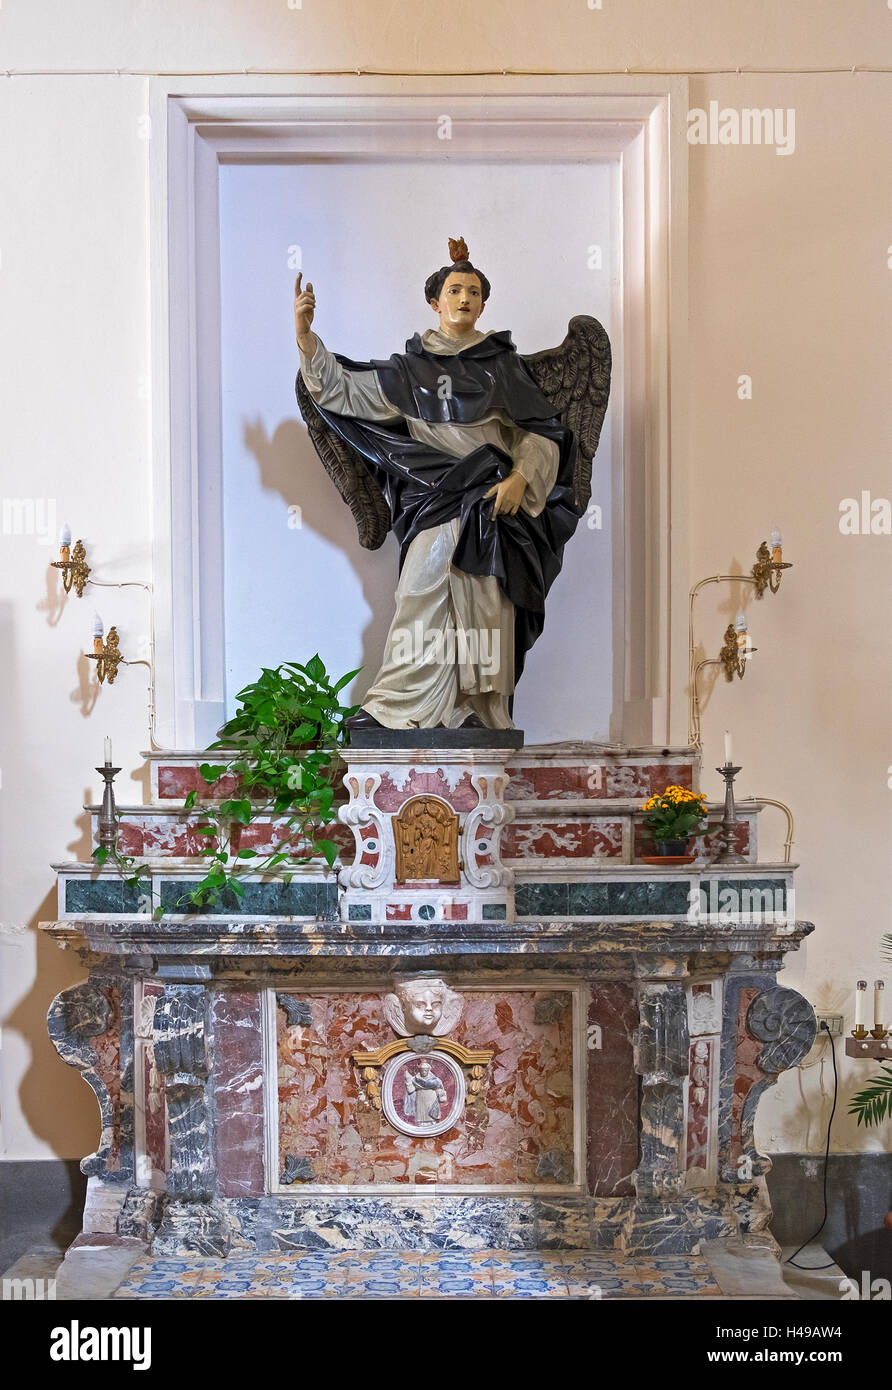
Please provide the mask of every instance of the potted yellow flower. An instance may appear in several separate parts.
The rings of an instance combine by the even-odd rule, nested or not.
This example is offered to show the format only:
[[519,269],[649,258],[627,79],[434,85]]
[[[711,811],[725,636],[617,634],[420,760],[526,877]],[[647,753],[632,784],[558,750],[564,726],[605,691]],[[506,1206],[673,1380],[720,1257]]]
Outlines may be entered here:
[[692,862],[696,852],[688,852],[689,841],[694,837],[705,834],[707,829],[705,796],[679,786],[670,785],[661,793],[653,796],[644,803],[643,808],[647,813],[644,823],[657,847],[657,856],[641,856],[646,863],[666,864],[668,859],[681,863]]

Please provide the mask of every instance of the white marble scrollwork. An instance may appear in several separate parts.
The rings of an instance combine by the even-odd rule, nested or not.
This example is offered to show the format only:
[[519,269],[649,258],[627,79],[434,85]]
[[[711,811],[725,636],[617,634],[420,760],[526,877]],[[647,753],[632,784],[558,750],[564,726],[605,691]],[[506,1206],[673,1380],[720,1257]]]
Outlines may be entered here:
[[[509,780],[507,776],[471,776],[471,784],[478,793],[479,800],[477,806],[467,814],[463,831],[462,850],[465,874],[469,883],[478,890],[512,886],[514,879],[513,871],[499,863],[499,843],[502,827],[514,820],[515,808],[504,803],[503,794]],[[492,864],[480,864],[477,859],[482,853],[477,829],[482,825],[490,829],[484,854],[496,861]]]
[[[338,810],[339,820],[353,830],[356,844],[356,857],[353,865],[343,867],[338,875],[342,888],[375,889],[392,878],[394,871],[394,851],[392,834],[385,826],[385,819],[374,804],[374,795],[382,780],[381,773],[351,773],[342,779],[350,795],[350,802]],[[377,833],[376,848],[372,853],[375,859],[374,863],[361,863],[363,856],[369,854],[368,839],[362,832],[372,826]]]

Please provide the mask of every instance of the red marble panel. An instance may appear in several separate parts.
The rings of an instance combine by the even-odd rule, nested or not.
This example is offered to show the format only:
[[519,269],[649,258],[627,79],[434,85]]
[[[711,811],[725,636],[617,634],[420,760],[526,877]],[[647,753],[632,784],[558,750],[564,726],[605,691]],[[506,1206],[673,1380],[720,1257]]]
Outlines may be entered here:
[[588,1180],[590,1193],[597,1196],[625,1196],[633,1193],[632,1175],[638,1164],[639,1079],[634,1066],[633,1034],[640,1020],[632,985],[620,982],[593,983],[588,1016]]
[[737,1026],[736,1034],[737,1038],[734,1079],[731,1104],[729,1153],[733,1164],[742,1153],[741,1134],[741,1117],[746,1098],[753,1085],[760,1080],[764,1080],[764,1074],[758,1069],[757,1060],[763,1046],[762,1042],[752,1037],[746,1027],[746,1016],[751,1003],[761,992],[761,987],[744,987],[739,992]]
[[259,992],[216,993],[212,1005],[214,1070],[213,1079],[215,1111],[214,1139],[219,1192],[224,1196],[262,1196],[264,1191],[264,1133],[261,998]]
[[620,858],[622,854],[622,821],[599,819],[561,822],[521,821],[510,824],[502,834],[502,858],[534,859],[549,858],[573,859],[578,858]]
[[173,857],[180,858],[199,857],[208,846],[208,837],[197,835],[194,824],[187,824],[173,820],[169,817],[160,817],[156,819],[141,819],[137,821],[120,820],[118,834],[118,848],[122,853],[136,857]]
[[598,764],[569,766],[547,764],[539,766],[521,764],[506,769],[510,779],[505,795],[506,800],[544,800],[589,798],[596,799],[604,796],[606,779],[603,768]]
[[197,791],[201,799],[217,801],[234,795],[238,789],[238,779],[230,775],[225,776],[212,786],[208,785],[200,773],[197,765],[189,765],[175,764],[169,765],[159,764],[158,769],[158,800],[183,800],[191,790]]
[[706,1172],[708,1165],[709,1111],[710,1080],[712,1068],[715,1064],[715,1043],[713,1039],[695,1038],[691,1043],[690,1049],[687,1130],[686,1170],[698,1169]]
[[572,1067],[572,999],[566,990],[466,993],[464,1015],[451,1036],[469,1047],[494,1048],[485,1100],[471,1102],[454,1130],[434,1138],[419,1139],[395,1132],[369,1101],[350,1053],[375,1049],[395,1036],[383,1016],[381,994],[306,996],[312,1011],[312,1027],[287,1028],[284,1011],[279,1011],[279,1106],[281,1163],[290,1154],[311,1159],[316,1182],[493,1184],[554,1183],[553,1168],[536,1171],[543,1151],[566,1154],[567,1180],[572,1180],[573,1126]]
[[559,800],[627,798],[645,798],[673,784],[691,789],[693,781],[693,762],[676,763],[656,762],[639,764],[627,762],[600,761],[595,758],[590,763],[570,765],[543,764],[535,765],[520,763],[507,768],[511,780],[505,795],[507,800]]
[[95,1071],[107,1088],[111,1104],[113,1117],[113,1129],[111,1146],[106,1162],[106,1168],[110,1171],[120,1171],[120,1118],[121,1096],[120,1035],[120,996],[118,990],[112,987],[103,987],[102,991],[111,1006],[112,1013],[109,1027],[104,1033],[91,1037],[90,1041],[96,1055]]
[[456,812],[464,812],[474,809],[478,803],[478,793],[471,784],[471,772],[465,772],[455,786],[451,788],[442,768],[432,769],[422,769],[410,768],[404,782],[398,787],[389,773],[385,773],[374,797],[375,806],[384,811],[397,812],[407,800],[416,795],[435,795],[448,802]]
[[[196,826],[201,824],[201,812],[188,821],[166,816],[141,815],[133,820],[122,819],[119,824],[118,846],[122,853],[136,857],[163,858],[198,858],[214,841],[197,833]],[[264,819],[247,826],[232,826],[231,847],[234,852],[242,848],[252,848],[262,855],[289,845],[296,856],[305,855],[310,846],[295,828],[289,834],[285,818],[274,820]],[[320,836],[334,841],[348,862],[352,861],[354,850],[354,838],[351,830],[337,821],[321,829]],[[323,856],[317,855],[318,862],[325,863]]]

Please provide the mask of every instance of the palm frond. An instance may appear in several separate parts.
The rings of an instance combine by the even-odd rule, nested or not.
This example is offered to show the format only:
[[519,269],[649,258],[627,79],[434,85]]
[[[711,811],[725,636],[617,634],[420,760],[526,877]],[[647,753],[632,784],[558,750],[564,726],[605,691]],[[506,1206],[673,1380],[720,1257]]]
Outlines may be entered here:
[[884,1063],[881,1074],[873,1078],[865,1088],[852,1097],[849,1107],[849,1113],[857,1115],[857,1122],[859,1126],[863,1123],[866,1127],[879,1124],[892,1115],[892,1063]]

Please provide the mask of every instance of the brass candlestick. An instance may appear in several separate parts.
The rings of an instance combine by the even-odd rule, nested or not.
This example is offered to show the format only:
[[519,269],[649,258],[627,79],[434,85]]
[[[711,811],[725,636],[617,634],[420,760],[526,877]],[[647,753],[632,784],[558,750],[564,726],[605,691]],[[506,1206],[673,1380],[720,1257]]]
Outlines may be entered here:
[[715,769],[722,775],[725,782],[725,797],[722,827],[717,838],[719,846],[719,850],[712,863],[746,863],[745,857],[738,852],[734,845],[734,835],[737,824],[733,787],[735,777],[742,768],[727,762]]
[[758,547],[756,561],[751,571],[756,587],[756,594],[758,598],[762,597],[767,586],[772,593],[777,593],[780,586],[782,571],[792,567],[791,563],[782,561],[782,549],[778,544],[771,551],[764,540]]
[[62,571],[62,581],[65,592],[69,593],[73,587],[78,598],[82,598],[84,589],[91,571],[85,560],[86,553],[83,540],[77,539],[72,553],[67,545],[63,545],[60,551],[61,559],[51,563],[51,567],[58,568]]
[[99,846],[113,852],[116,848],[117,830],[117,817],[113,786],[114,777],[122,769],[106,764],[95,769],[102,775],[105,783],[98,824],[98,834]]
[[112,685],[115,680],[118,666],[124,659],[119,649],[119,638],[115,626],[110,626],[105,643],[100,637],[94,638],[94,645],[96,649],[93,653],[87,653],[87,658],[97,661],[97,675],[101,684],[106,680]]

